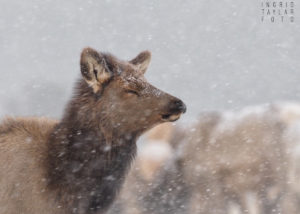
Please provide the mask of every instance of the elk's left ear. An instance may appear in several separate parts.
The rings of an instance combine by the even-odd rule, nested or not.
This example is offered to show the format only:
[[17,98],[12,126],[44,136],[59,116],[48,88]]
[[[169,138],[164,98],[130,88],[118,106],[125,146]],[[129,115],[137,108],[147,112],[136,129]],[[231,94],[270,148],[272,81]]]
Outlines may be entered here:
[[149,51],[144,51],[140,53],[140,54],[130,61],[130,63],[131,63],[139,67],[139,70],[143,72],[144,73],[145,73],[148,67],[151,60],[151,52]]

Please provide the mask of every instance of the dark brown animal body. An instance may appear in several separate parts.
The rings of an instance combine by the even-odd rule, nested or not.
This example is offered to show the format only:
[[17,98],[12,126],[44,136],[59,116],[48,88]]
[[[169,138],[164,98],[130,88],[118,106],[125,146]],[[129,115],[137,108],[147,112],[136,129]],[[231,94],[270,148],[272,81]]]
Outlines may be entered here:
[[143,75],[150,61],[150,53],[146,51],[141,53],[134,59],[128,62],[120,60],[108,54],[100,53],[90,48],[85,48],[81,56],[81,70],[83,78],[77,83],[75,94],[67,107],[63,118],[60,122],[37,118],[6,119],[0,127],[0,214],[55,214],[72,214],[104,213],[108,208],[116,196],[123,182],[130,165],[136,153],[136,140],[145,131],[160,123],[177,120],[186,108],[182,101],[155,88],[146,81]]

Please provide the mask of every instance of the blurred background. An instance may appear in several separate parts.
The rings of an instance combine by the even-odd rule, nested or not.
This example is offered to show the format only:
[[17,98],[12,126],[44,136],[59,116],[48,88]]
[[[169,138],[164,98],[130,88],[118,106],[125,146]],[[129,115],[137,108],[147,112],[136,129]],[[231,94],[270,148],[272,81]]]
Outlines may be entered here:
[[299,61],[300,51],[300,23],[297,19],[298,4],[295,4],[295,22],[275,23],[261,22],[261,2],[257,0],[189,1],[177,0],[153,1],[141,0],[115,1],[105,0],[101,1],[91,0],[84,1],[32,0],[0,0],[0,72],[0,115],[44,115],[58,118],[62,115],[64,105],[70,97],[74,83],[79,76],[79,56],[83,47],[90,46],[100,51],[110,52],[122,59],[131,59],[141,51],[147,49],[153,53],[152,62],[146,76],[148,80],[158,87],[181,98],[187,103],[188,111],[180,122],[192,122],[201,111],[210,110],[238,109],[243,106],[282,100],[292,100],[296,101],[300,99],[300,65]]
[[[145,137],[139,147],[139,155],[127,179],[119,198],[111,209],[109,214],[150,214],[169,213],[234,214],[241,213],[262,214],[277,213],[298,214],[300,210],[300,166],[300,104],[291,104],[300,100],[300,24],[298,20],[299,4],[295,1],[295,22],[261,22],[261,0],[188,1],[180,0],[129,0],[125,1],[117,0],[67,0],[63,1],[55,0],[0,0],[0,116],[8,115],[61,117],[66,103],[71,96],[74,83],[80,75],[79,58],[81,50],[88,45],[100,51],[109,52],[124,60],[133,58],[140,52],[147,49],[152,52],[152,61],[145,77],[156,86],[182,99],[187,105],[188,111],[180,120],[181,125],[159,128],[160,133]],[[289,104],[273,105],[260,105],[287,100]],[[257,106],[248,108],[244,106]]]

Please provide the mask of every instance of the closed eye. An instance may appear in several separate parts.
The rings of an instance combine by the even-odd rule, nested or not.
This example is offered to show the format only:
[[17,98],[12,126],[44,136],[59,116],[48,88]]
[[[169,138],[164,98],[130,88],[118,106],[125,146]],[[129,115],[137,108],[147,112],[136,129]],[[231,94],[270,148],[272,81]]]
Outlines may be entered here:
[[137,96],[140,96],[138,92],[133,90],[128,89],[124,91],[127,93],[132,94],[133,94]]

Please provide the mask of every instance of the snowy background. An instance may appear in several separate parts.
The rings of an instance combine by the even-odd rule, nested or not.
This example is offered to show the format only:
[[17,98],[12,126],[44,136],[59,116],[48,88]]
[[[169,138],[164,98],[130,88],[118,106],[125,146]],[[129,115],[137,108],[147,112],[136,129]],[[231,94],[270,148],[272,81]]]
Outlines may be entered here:
[[[65,105],[71,96],[75,81],[80,77],[79,58],[82,49],[87,46],[111,53],[122,59],[132,59],[140,52],[147,49],[152,52],[152,62],[146,74],[147,79],[156,86],[182,99],[187,105],[188,110],[179,122],[184,123],[195,121],[199,113],[208,110],[239,110],[246,106],[281,101],[300,101],[300,15],[300,2],[295,0],[295,23],[279,23],[261,22],[261,0],[227,0],[219,1],[187,0],[126,0],[63,0],[0,0],[0,118],[5,115],[36,116],[41,115],[58,118],[62,115]],[[293,126],[283,133],[273,132],[286,137],[281,141],[282,145],[294,144],[286,149],[291,151],[286,158],[291,163],[289,167],[289,178],[295,178],[289,184],[291,198],[287,198],[287,202],[294,202],[295,194],[300,199],[300,169],[298,164],[300,159],[299,112],[300,107],[298,104],[295,115],[288,115],[285,122],[289,125],[289,119],[295,119]],[[192,155],[183,156],[183,160],[187,160],[198,169],[204,166],[208,162],[198,163],[189,157],[201,157],[198,149],[189,143],[181,144],[187,147],[191,146]],[[259,142],[257,149],[261,150],[261,145],[270,141],[264,141],[265,137],[257,140],[254,133],[254,138],[245,138],[243,142]],[[159,160],[163,164],[173,155],[182,154],[169,145],[169,151],[165,159]],[[229,150],[220,150],[220,153],[201,153],[213,157],[220,157],[235,148],[228,146]],[[156,196],[152,202],[161,202],[165,193],[174,196],[169,189],[162,193],[162,198]],[[125,185],[133,196],[139,196],[134,190],[134,185]],[[254,156],[273,154],[272,150],[265,149],[266,152],[256,152]],[[232,158],[237,163],[241,163],[241,169],[246,167],[244,159]],[[287,164],[279,159],[269,163],[278,171],[278,161]],[[173,173],[173,162],[170,168],[166,168],[166,172],[176,175],[185,173]],[[289,214],[299,213],[300,208],[296,200],[297,212],[285,212]],[[246,127],[244,134],[251,134],[253,130]],[[148,155],[149,150],[147,144],[138,148],[146,150]],[[194,170],[184,169],[192,178]],[[191,136],[194,129],[185,136],[184,142]],[[216,197],[211,197],[218,205],[220,200]],[[140,160],[147,160],[140,151]],[[197,134],[191,141],[198,142]],[[127,197],[125,188],[125,198],[134,200],[134,197]],[[227,120],[231,123],[241,125],[233,120]],[[282,180],[281,174],[280,179],[274,175],[275,180]],[[190,192],[196,191],[200,189],[192,188]],[[271,136],[266,132],[266,139]],[[223,169],[216,164],[216,169]],[[167,184],[173,184],[167,179]],[[158,203],[153,203],[156,209]],[[169,179],[168,175],[162,177]]]
[[58,118],[62,115],[63,107],[71,95],[73,84],[79,76],[79,56],[83,47],[90,46],[100,51],[110,52],[122,59],[131,59],[141,51],[147,49],[151,51],[153,56],[151,65],[146,76],[154,85],[183,99],[189,108],[182,121],[190,122],[203,110],[239,109],[243,106],[282,100],[300,100],[300,22],[298,18],[299,5],[296,0],[296,23],[262,23],[260,19],[261,9],[259,0],[188,1],[178,0],[151,1],[145,0],[112,1],[46,0],[0,0],[0,72],[0,115],[44,115]]

